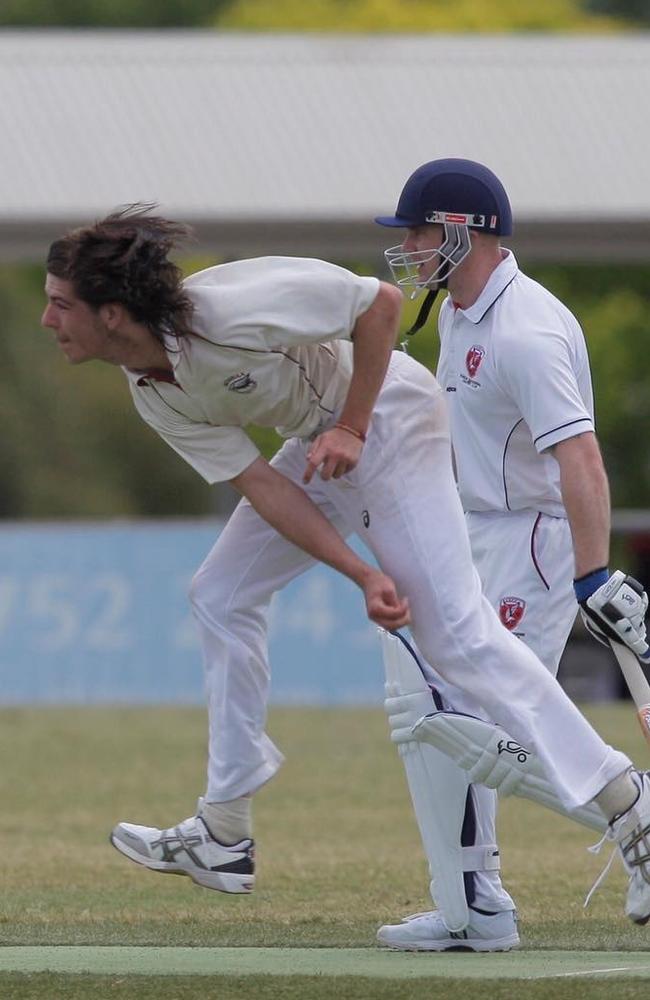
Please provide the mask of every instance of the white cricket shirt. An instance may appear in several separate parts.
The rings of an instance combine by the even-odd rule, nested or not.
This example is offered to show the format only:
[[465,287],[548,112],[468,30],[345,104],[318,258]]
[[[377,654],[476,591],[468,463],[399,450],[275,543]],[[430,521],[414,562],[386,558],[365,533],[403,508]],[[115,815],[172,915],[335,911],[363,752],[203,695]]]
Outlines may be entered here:
[[360,277],[336,265],[310,258],[266,257],[215,266],[190,276],[183,284],[194,305],[191,336],[165,336],[165,348],[173,369],[173,381],[160,373],[145,373],[124,369],[137,410],[146,422],[210,483],[232,479],[250,465],[260,453],[243,428],[250,424],[275,428],[283,437],[307,437],[329,426],[345,400],[352,369],[351,333],[357,318],[371,306],[380,285],[376,278]]
[[459,491],[465,511],[503,511],[530,508],[556,516],[566,516],[561,499],[559,465],[546,449],[565,439],[594,429],[592,388],[586,344],[578,321],[556,297],[520,271],[514,256],[509,250],[501,264],[494,270],[478,300],[466,310],[456,308],[449,296],[440,308],[439,323],[441,346],[437,377],[447,394]]

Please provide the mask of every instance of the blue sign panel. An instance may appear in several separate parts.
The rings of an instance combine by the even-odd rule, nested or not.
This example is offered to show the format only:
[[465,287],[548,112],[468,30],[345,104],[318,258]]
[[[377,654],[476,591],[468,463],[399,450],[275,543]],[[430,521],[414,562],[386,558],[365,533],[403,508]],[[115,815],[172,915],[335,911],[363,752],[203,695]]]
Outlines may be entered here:
[[[0,703],[6,705],[32,703],[204,703],[201,654],[187,594],[191,578],[217,537],[222,524],[212,521],[7,524],[0,525]],[[379,704],[383,696],[383,671],[376,629],[366,618],[363,596],[354,584],[320,564],[289,585],[274,601],[271,612],[270,647],[272,670],[272,701],[277,704]]]

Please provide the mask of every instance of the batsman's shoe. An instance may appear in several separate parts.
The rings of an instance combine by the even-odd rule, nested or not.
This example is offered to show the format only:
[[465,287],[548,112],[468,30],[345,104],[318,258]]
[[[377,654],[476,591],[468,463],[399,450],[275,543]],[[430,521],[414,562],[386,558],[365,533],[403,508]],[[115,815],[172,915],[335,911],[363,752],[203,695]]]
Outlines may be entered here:
[[618,844],[629,879],[625,912],[636,924],[645,925],[650,919],[650,772],[638,772],[632,775],[640,787],[639,797],[633,807],[612,823],[610,835]]
[[131,860],[152,870],[189,876],[195,883],[208,888],[230,893],[250,893],[254,887],[254,842],[249,838],[232,845],[223,845],[214,838],[200,815],[183,820],[178,826],[162,830],[155,828],[122,822],[113,829],[110,839],[114,847]]
[[507,951],[519,946],[520,940],[517,930],[517,920],[516,911],[512,910],[489,914],[483,911],[478,911],[469,906],[470,920],[465,929],[458,932],[449,932],[438,910],[417,914],[404,918],[400,924],[382,926],[377,933],[377,940],[380,946],[403,951],[458,951],[491,952]]

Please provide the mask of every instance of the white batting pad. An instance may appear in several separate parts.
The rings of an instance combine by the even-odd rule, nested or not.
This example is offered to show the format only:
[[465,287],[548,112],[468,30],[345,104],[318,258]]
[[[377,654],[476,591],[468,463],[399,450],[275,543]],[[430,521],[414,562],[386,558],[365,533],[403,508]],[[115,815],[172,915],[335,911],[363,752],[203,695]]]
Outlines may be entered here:
[[430,892],[449,931],[463,931],[469,920],[463,875],[463,871],[494,870],[500,866],[496,845],[461,847],[461,838],[469,780],[466,773],[448,756],[432,746],[414,739],[411,730],[424,709],[430,711],[435,705],[432,694],[414,657],[397,637],[379,629],[386,675],[386,708],[391,729],[391,738],[396,742],[404,765],[409,789],[431,877]]
[[609,824],[598,807],[592,803],[570,812],[564,807],[543,772],[536,756],[513,740],[505,730],[496,725],[468,715],[440,711],[424,716],[412,728],[414,738],[441,751],[465,771],[470,782],[482,784],[495,789],[503,796],[512,794],[529,799],[603,833]]

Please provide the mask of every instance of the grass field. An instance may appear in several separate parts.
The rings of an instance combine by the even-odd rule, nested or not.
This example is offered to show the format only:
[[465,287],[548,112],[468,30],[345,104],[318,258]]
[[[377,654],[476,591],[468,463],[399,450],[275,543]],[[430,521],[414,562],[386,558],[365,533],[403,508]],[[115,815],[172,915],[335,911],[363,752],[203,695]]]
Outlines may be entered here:
[[[199,889],[185,879],[160,876],[133,866],[108,845],[108,831],[119,818],[165,826],[192,813],[204,779],[205,715],[200,709],[6,709],[0,712],[1,857],[0,946],[123,946],[213,948],[372,948],[377,925],[429,906],[424,862],[399,760],[386,735],[387,724],[380,710],[274,710],[268,728],[288,758],[284,769],[256,798],[255,830],[258,846],[258,888],[251,896],[234,897]],[[500,832],[504,880],[518,903],[523,952],[552,951],[644,952],[650,950],[650,927],[638,928],[621,916],[626,878],[618,864],[585,912],[581,901],[606,860],[586,853],[596,835],[522,800],[507,800],[501,809]],[[0,972],[1,999],[104,997],[183,999],[195,995],[235,998],[393,997],[401,1000],[430,991],[442,967],[437,956],[410,956],[409,979],[316,975],[155,975]],[[529,980],[525,985],[527,997],[559,997],[588,996],[646,997],[649,982],[608,972],[605,978]],[[643,765],[647,756],[630,707],[616,705],[587,711],[601,732]],[[483,956],[489,998],[518,996],[522,979],[503,979],[492,959],[509,960],[508,956]],[[450,1000],[468,994],[459,963],[479,956],[446,956],[444,994]],[[620,967],[620,955],[602,967]]]

